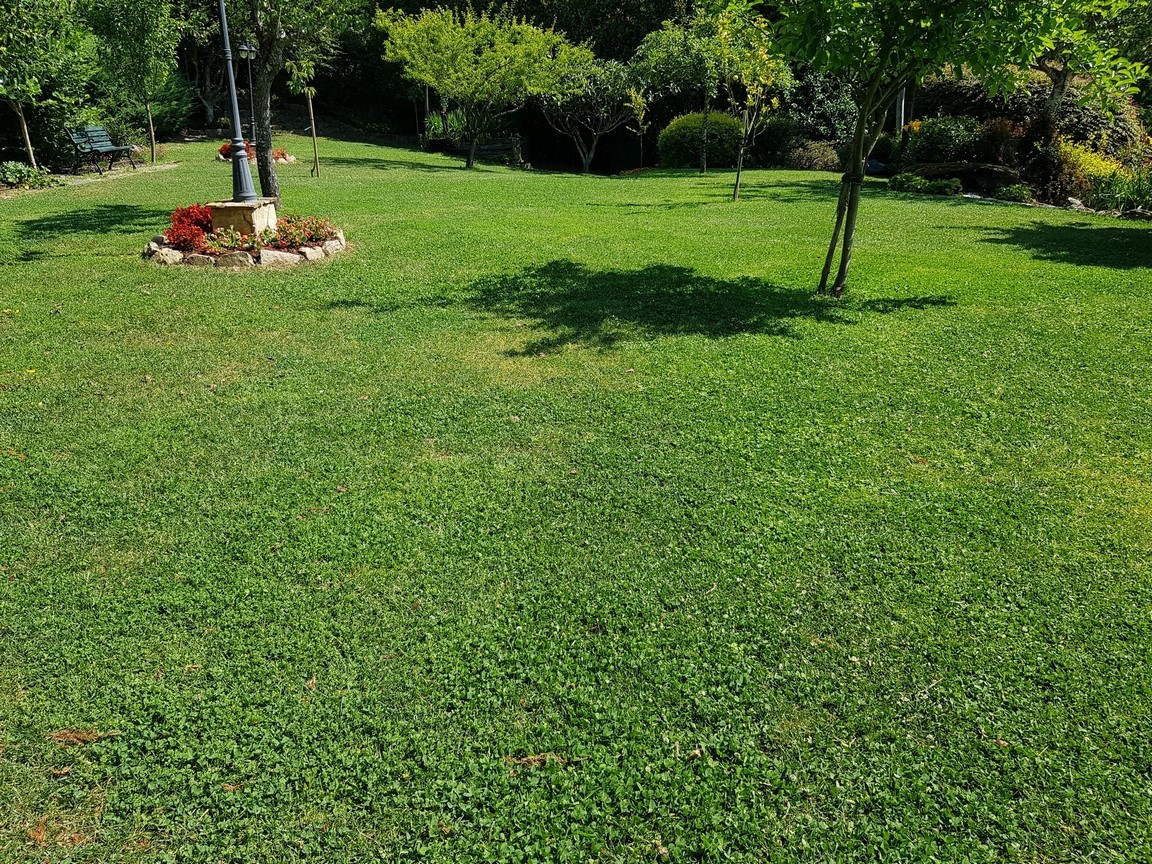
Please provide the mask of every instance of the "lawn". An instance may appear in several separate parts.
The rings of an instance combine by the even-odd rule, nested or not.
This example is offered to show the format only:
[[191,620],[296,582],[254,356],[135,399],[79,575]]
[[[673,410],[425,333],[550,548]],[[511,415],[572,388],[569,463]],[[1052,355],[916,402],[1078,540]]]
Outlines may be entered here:
[[309,178],[306,139],[284,139],[303,161],[282,169],[285,210],[333,216],[355,248],[347,256],[291,271],[231,273],[156,267],[137,256],[174,207],[227,194],[231,177],[209,143],[170,146],[176,168],[0,199],[0,862],[727,861],[1137,861],[1152,857],[1152,258],[1149,227],[1055,210],[866,191],[849,296],[837,304],[811,296],[835,206],[835,175],[751,171],[741,203],[726,201],[730,173],[652,172],[617,179],[458,166],[446,157],[329,140],[321,179]]

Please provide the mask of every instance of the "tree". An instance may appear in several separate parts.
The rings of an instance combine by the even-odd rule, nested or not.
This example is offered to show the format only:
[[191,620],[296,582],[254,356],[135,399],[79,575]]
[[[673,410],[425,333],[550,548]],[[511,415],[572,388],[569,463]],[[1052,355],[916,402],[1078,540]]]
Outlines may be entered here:
[[1060,114],[1073,80],[1078,78],[1086,84],[1087,95],[1107,105],[1115,106],[1116,97],[1135,91],[1137,82],[1145,71],[1139,64],[1126,61],[1117,49],[1106,44],[1106,29],[1130,4],[1125,0],[1059,0],[1055,6],[1060,12],[1058,23],[1045,48],[1032,62],[1031,67],[1048,77],[1051,86],[1042,117],[1044,143],[1052,149],[1060,136]]
[[286,61],[291,58],[316,64],[332,55],[335,50],[337,35],[350,19],[352,13],[362,5],[362,0],[310,0],[303,2],[288,0],[230,0],[239,5],[243,14],[228,18],[238,32],[245,26],[258,53],[254,63],[254,97],[256,116],[256,158],[262,196],[279,199],[280,190],[272,155],[271,120],[271,94],[276,77],[284,70]]
[[[1116,0],[983,0],[779,0],[777,35],[784,52],[820,71],[844,77],[850,84],[858,112],[841,185],[832,237],[819,284],[819,292],[840,296],[845,289],[851,260],[865,162],[883,128],[884,120],[900,88],[911,79],[921,80],[931,72],[950,67],[970,69],[994,90],[1004,90],[1019,81],[1019,73],[1041,56],[1068,24],[1068,10]],[[828,283],[838,249],[840,262],[830,289]]]
[[770,23],[762,17],[746,15],[733,10],[725,10],[718,18],[718,35],[720,71],[726,92],[729,110],[741,121],[741,137],[733,189],[733,201],[738,200],[743,166],[748,149],[765,124],[769,111],[780,104],[774,95],[792,85],[791,73],[786,63],[776,55]]
[[26,107],[39,103],[45,96],[45,83],[57,68],[67,64],[78,52],[78,35],[73,25],[73,17],[66,0],[0,0],[0,100],[10,106],[17,115],[28,160],[32,167],[38,167],[25,112]]
[[95,0],[90,10],[89,19],[93,30],[100,39],[99,58],[113,87],[140,101],[144,107],[147,120],[151,163],[156,159],[156,139],[153,118],[153,100],[176,66],[176,47],[181,35],[181,24],[173,17],[171,4],[166,0]]
[[595,59],[587,50],[572,50],[573,60],[561,75],[556,92],[546,94],[540,99],[545,118],[554,129],[572,138],[581,159],[583,172],[588,174],[600,137],[618,128],[634,117],[634,102],[637,89],[630,69],[622,63]]
[[445,9],[425,9],[416,16],[383,11],[377,15],[377,24],[387,32],[384,58],[402,64],[407,77],[437,90],[446,114],[448,107],[457,112],[463,125],[462,137],[468,142],[466,169],[474,166],[476,146],[481,138],[494,132],[502,118],[520,108],[530,98],[559,93],[564,71],[572,66],[573,52],[587,51],[570,45],[561,34],[536,27],[505,12],[456,11]]
[[722,69],[720,41],[715,17],[700,11],[685,22],[664,21],[661,29],[648,34],[638,48],[635,63],[640,75],[657,95],[684,94],[701,100],[704,119],[701,144],[701,174],[707,172],[708,117],[721,82]]

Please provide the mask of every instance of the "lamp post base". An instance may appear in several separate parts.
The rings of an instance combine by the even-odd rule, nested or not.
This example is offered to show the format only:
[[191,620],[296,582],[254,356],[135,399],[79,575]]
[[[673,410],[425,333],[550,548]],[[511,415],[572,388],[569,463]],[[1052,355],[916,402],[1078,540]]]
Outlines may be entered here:
[[232,201],[212,202],[207,205],[211,209],[213,230],[224,228],[232,229],[243,235],[256,235],[266,229],[275,229],[277,220],[275,206],[276,198],[260,198],[253,202],[240,202]]

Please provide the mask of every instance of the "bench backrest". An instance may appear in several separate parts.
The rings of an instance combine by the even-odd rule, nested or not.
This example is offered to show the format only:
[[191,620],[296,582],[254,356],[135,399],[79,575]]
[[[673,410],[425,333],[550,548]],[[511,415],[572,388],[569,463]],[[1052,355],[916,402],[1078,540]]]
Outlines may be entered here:
[[101,125],[95,126],[86,126],[83,130],[87,137],[88,143],[94,147],[108,147],[115,146],[110,137],[105,127]]
[[90,148],[89,140],[86,131],[82,128],[68,128],[66,131],[75,146],[82,150],[86,150]]

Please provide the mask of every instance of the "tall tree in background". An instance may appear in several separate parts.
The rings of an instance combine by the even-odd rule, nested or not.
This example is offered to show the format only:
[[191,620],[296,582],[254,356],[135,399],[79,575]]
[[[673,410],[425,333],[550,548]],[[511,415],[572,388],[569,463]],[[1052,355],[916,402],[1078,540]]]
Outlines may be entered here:
[[541,98],[541,106],[547,122],[557,131],[568,136],[573,140],[581,160],[583,173],[589,173],[601,137],[620,127],[635,116],[634,109],[637,87],[634,75],[628,66],[616,61],[599,60],[585,49],[573,49],[574,60],[560,76],[560,87]]
[[230,23],[238,34],[246,32],[259,52],[254,64],[254,95],[256,118],[256,160],[262,196],[279,198],[280,190],[272,155],[271,116],[271,100],[273,84],[289,58],[301,58],[316,63],[331,56],[335,50],[338,31],[347,25],[352,13],[365,7],[362,0],[307,0],[303,3],[292,0],[232,0],[236,5],[238,15],[229,17]]
[[57,68],[70,62],[79,52],[79,35],[75,29],[73,12],[67,0],[0,0],[0,100],[10,106],[17,116],[29,164],[36,168],[37,163],[25,112],[25,108],[38,104],[45,96],[44,85]]
[[473,10],[426,9],[414,16],[382,11],[376,23],[388,33],[384,58],[402,64],[406,76],[436,90],[446,108],[456,112],[463,124],[463,138],[469,143],[465,168],[474,166],[476,146],[483,136],[493,134],[503,117],[519,109],[528,99],[562,92],[565,70],[577,62],[572,55],[588,50],[570,45],[561,34],[535,26],[504,12],[477,12]]
[[[842,181],[832,237],[819,284],[819,292],[840,296],[846,288],[866,160],[883,128],[883,122],[901,86],[947,66],[969,68],[995,90],[1012,86],[1019,78],[1019,71],[1033,64],[1069,24],[1069,10],[1097,5],[1105,0],[865,0],[781,0],[775,7],[780,16],[776,34],[785,53],[819,71],[838,75],[850,82],[858,113]],[[839,264],[830,288],[828,282],[839,250]]]
[[700,173],[707,173],[708,137],[708,119],[721,83],[722,69],[721,50],[716,17],[699,11],[685,21],[665,21],[660,29],[649,34],[642,42],[637,51],[635,65],[643,79],[649,82],[655,95],[684,94],[700,101],[703,116]]
[[1070,86],[1075,78],[1083,84],[1088,95],[1105,104],[1115,106],[1118,98],[1137,90],[1136,84],[1146,71],[1140,64],[1127,61],[1116,47],[1107,44],[1109,26],[1132,4],[1126,0],[1053,0],[1053,8],[1059,11],[1057,25],[1043,51],[1032,61],[1032,68],[1043,73],[1049,80],[1051,86],[1042,117],[1044,141],[1051,149],[1060,136],[1059,120]]
[[153,100],[176,66],[176,48],[181,32],[181,24],[173,17],[171,4],[166,0],[95,0],[89,12],[90,25],[100,40],[99,58],[112,86],[143,105],[147,121],[151,163],[156,160],[156,139],[153,118]]

